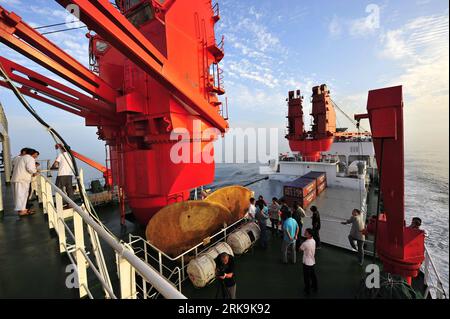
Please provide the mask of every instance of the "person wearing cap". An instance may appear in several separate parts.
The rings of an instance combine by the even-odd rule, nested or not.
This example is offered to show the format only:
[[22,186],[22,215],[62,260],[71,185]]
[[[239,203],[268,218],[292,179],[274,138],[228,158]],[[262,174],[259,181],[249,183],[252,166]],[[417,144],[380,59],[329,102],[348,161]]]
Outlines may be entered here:
[[216,274],[219,281],[223,299],[236,299],[236,284],[234,272],[234,258],[225,252],[223,252],[215,259],[216,265]]
[[51,168],[52,169],[58,169],[58,174],[56,180],[56,186],[63,190],[72,200],[74,197],[74,191],[72,182],[72,178],[74,175],[74,170],[70,155],[66,150],[61,144],[56,144],[54,149],[59,149],[60,153],[55,160]]

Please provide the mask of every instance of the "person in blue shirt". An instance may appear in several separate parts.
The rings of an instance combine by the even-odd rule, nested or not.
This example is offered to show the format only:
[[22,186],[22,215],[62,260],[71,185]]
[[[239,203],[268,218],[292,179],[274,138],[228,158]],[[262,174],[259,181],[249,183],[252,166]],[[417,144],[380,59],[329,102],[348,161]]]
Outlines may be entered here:
[[268,208],[261,202],[259,202],[256,206],[256,212],[255,217],[260,228],[261,233],[260,236],[260,244],[263,249],[267,248],[268,237],[267,222],[269,217]]
[[295,245],[298,235],[299,231],[299,227],[297,222],[292,218],[292,214],[289,210],[289,212],[286,219],[283,223],[283,232],[282,253],[282,257],[283,263],[288,264],[288,252],[290,249],[292,258],[292,263],[295,264],[296,262],[296,245]]

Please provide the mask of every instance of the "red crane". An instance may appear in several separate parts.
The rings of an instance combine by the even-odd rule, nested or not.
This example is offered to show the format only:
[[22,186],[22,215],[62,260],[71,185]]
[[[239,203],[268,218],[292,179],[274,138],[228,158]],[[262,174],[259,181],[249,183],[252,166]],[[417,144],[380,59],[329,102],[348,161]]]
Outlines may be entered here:
[[[224,93],[219,63],[224,55],[222,44],[215,41],[214,25],[220,19],[218,6],[212,6],[211,1],[167,0],[116,1],[118,10],[106,0],[56,0],[61,6],[75,5],[80,11],[80,19],[95,35],[88,34],[93,72],[75,60],[26,23],[17,15],[0,6],[0,41],[81,89],[75,90],[2,57],[0,62],[10,78],[19,85],[19,92],[84,118],[86,126],[97,126],[98,137],[106,142],[110,150],[111,169],[114,183],[125,192],[129,205],[139,222],[145,224],[161,207],[174,202],[186,200],[191,189],[212,182],[214,178],[214,162],[200,157],[200,161],[174,162],[170,158],[171,147],[177,142],[170,138],[172,131],[181,129],[190,133],[180,138],[190,152],[192,158],[205,152],[213,153],[211,142],[227,130],[228,124],[222,113],[221,103],[217,98]],[[9,88],[7,83],[0,81],[0,85]]]
[[314,87],[312,97],[312,114],[314,121],[310,132],[305,131],[303,119],[303,99],[300,90],[295,91],[290,91],[288,97],[288,133],[285,137],[288,139],[291,150],[295,152],[299,152],[306,161],[318,161],[321,157],[321,153],[329,150],[333,142],[336,131],[336,116],[334,108],[332,104],[328,87],[324,83],[323,85]]
[[424,243],[425,235],[423,231],[405,226],[404,201],[404,144],[403,121],[403,103],[402,86],[393,87],[369,91],[367,107],[368,114],[355,115],[355,119],[359,121],[364,118],[369,118],[376,159],[380,177],[380,191],[383,202],[384,208],[380,215],[368,225],[368,231],[376,235],[376,249],[386,272],[402,275],[411,283],[411,277],[416,277],[424,259],[425,249]]

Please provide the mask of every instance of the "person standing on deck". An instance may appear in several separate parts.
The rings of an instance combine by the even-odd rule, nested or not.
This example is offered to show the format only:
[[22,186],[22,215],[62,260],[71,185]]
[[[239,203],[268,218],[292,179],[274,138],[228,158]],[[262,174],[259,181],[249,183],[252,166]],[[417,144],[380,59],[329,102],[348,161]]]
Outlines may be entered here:
[[278,203],[278,201],[276,197],[274,197],[270,206],[269,207],[269,217],[271,222],[271,226],[272,234],[273,235],[277,233],[280,220],[280,210],[281,206]]
[[292,263],[295,264],[296,262],[296,251],[295,244],[297,239],[299,228],[297,223],[291,216],[290,211],[286,219],[283,224],[283,231],[282,254],[282,260],[284,264],[288,264],[288,251],[291,250]]
[[258,198],[258,199],[255,204],[256,206],[257,208],[261,202],[264,206],[268,207],[267,206],[267,204],[264,199],[262,195],[261,194]]
[[299,227],[299,234],[296,243],[296,248],[297,250],[300,246],[302,231],[303,223],[303,219],[306,215],[302,207],[299,206],[297,202],[294,202],[293,208],[293,212],[292,216],[296,221]]
[[33,214],[34,212],[26,208],[27,201],[29,193],[30,185],[33,175],[37,173],[36,163],[35,159],[39,156],[39,152],[32,149],[28,149],[25,155],[21,156],[16,162],[11,180],[13,185],[14,195],[14,201],[15,209],[19,216],[24,216]]
[[[341,223],[345,225],[348,224],[352,224],[351,228],[350,233],[348,237],[350,244],[353,249],[357,250],[359,263],[362,267],[364,260],[364,248],[365,236],[364,234],[365,224],[362,216],[360,210],[356,209],[353,209],[351,218]],[[357,244],[357,248],[355,244],[355,240]]]
[[320,234],[319,234],[321,226],[320,214],[316,206],[311,206],[311,208],[310,209],[313,214],[312,217],[312,224],[313,236],[316,243],[316,249],[320,249],[321,244],[320,239]]
[[284,235],[283,234],[284,230],[283,229],[284,221],[285,223],[286,219],[292,216],[292,213],[283,197],[280,201],[281,203],[280,211],[281,227],[281,237],[282,239]]
[[13,173],[14,169],[14,168],[17,164],[21,157],[27,154],[28,150],[30,150],[31,149],[26,147],[21,149],[20,154],[14,157],[11,162],[12,164],[12,168],[11,170]]
[[421,218],[417,217],[413,217],[411,223],[407,228],[414,229],[420,231],[424,233],[425,237],[428,237],[428,232],[425,230],[421,228],[422,222]]
[[253,221],[255,220],[256,210],[255,204],[255,200],[252,196],[252,198],[250,198],[250,202],[245,218],[246,216],[246,219]]
[[[223,291],[222,292],[223,299],[236,299],[236,283],[234,273],[234,258],[223,251],[215,260],[216,264],[216,275],[219,280],[219,291]],[[215,297],[217,298],[218,293]]]
[[72,162],[69,154],[61,144],[56,144],[54,149],[59,149],[60,153],[57,157],[51,168],[52,169],[58,169],[58,174],[56,180],[56,186],[61,189],[72,199],[74,198],[74,193],[72,179],[74,175],[74,171]]
[[317,292],[318,288],[317,278],[315,272],[315,256],[316,244],[313,238],[314,231],[310,228],[305,229],[305,235],[306,239],[300,247],[300,250],[303,251],[303,266],[304,286],[304,290],[305,294],[309,295],[312,287],[313,292]]
[[255,216],[257,221],[260,228],[260,244],[263,249],[267,248],[268,237],[267,230],[267,221],[269,218],[268,211],[268,207],[264,206],[262,202],[259,202],[256,208],[256,214]]

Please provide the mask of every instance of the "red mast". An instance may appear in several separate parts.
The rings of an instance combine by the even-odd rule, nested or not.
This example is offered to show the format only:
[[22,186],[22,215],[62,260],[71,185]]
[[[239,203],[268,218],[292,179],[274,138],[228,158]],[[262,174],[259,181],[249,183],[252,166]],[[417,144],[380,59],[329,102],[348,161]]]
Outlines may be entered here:
[[299,152],[306,161],[318,161],[321,157],[321,153],[329,150],[333,142],[336,129],[336,116],[334,108],[331,102],[330,92],[325,84],[314,87],[312,97],[312,115],[314,120],[310,133],[304,130],[302,98],[299,90],[289,92],[288,100],[288,133],[285,137],[289,140],[289,144],[292,151]]

